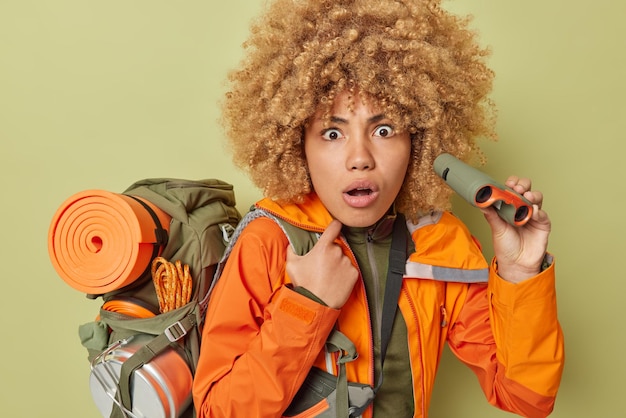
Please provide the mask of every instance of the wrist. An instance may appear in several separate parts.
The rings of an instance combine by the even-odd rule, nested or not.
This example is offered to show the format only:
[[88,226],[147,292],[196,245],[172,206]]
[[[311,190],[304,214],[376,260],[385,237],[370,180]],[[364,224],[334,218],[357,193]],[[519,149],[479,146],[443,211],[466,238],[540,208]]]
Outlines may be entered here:
[[554,258],[552,254],[546,252],[540,263],[535,267],[528,268],[517,264],[499,264],[496,258],[493,259],[493,267],[498,276],[506,281],[513,283],[519,283],[523,281],[536,276],[550,267],[554,263]]
[[522,266],[515,264],[507,264],[499,263],[497,259],[494,262],[495,269],[498,276],[504,280],[513,283],[519,283],[530,278],[537,276],[541,271],[541,266],[539,265],[530,267]]
[[504,280],[515,284],[519,283],[536,276],[540,273],[540,270],[534,270],[512,269],[505,269],[503,273],[502,269],[498,271],[498,276]]

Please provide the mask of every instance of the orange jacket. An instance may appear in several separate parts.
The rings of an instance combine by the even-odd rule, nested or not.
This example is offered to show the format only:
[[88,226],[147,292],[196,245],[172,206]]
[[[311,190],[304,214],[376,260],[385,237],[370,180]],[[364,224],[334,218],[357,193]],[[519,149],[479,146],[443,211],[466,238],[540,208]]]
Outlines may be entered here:
[[[529,417],[545,417],[552,410],[563,367],[563,339],[557,316],[553,264],[535,277],[516,285],[498,278],[495,262],[488,266],[477,244],[462,223],[448,212],[423,218],[418,225],[408,225],[417,249],[409,258],[399,300],[399,307],[407,325],[416,417],[426,417],[438,365],[446,341],[457,357],[474,371],[489,402],[497,407]],[[218,417],[281,417],[313,364],[327,370],[324,346],[327,335],[336,324],[356,345],[360,357],[346,365],[349,381],[374,384],[373,350],[368,308],[363,283],[359,280],[342,310],[328,308],[292,290],[285,272],[287,239],[275,222],[265,217],[249,222],[235,245],[211,297],[204,326],[201,353],[193,388],[194,400],[199,418]],[[310,195],[302,205],[282,205],[264,199],[256,205],[298,226],[322,232],[332,218],[315,195]],[[344,251],[356,263],[350,249],[341,241]],[[363,416],[371,417],[371,406]],[[483,278],[489,283],[474,283]]]

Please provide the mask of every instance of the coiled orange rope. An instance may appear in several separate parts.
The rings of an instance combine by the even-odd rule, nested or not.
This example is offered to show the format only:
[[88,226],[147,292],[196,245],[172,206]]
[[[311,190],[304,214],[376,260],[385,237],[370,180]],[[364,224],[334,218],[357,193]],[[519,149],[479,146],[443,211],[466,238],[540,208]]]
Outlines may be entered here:
[[163,313],[179,308],[190,302],[193,288],[189,265],[184,264],[178,259],[174,264],[162,257],[158,257],[153,260],[151,267],[152,278],[159,303],[160,312]]

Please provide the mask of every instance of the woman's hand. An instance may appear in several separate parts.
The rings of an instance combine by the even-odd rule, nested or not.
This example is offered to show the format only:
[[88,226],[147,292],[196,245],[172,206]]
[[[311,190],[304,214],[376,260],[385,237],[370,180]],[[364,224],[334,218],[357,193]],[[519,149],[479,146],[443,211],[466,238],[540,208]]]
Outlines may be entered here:
[[340,245],[335,242],[341,232],[342,224],[337,220],[333,220],[321,236],[311,251],[303,256],[299,256],[294,253],[291,247],[288,248],[287,257],[286,271],[295,286],[301,286],[314,294],[331,308],[340,309],[346,302],[358,278],[358,271],[352,264],[349,257],[344,254]]
[[518,283],[539,273],[547,249],[548,239],[551,229],[551,222],[546,212],[542,210],[543,194],[538,191],[531,191],[531,180],[526,178],[520,178],[516,176],[510,176],[504,184],[523,196],[533,204],[533,211],[531,219],[524,225],[520,227],[512,226],[498,216],[496,210],[492,207],[481,209],[491,227],[494,251],[498,266],[498,275],[509,282]]

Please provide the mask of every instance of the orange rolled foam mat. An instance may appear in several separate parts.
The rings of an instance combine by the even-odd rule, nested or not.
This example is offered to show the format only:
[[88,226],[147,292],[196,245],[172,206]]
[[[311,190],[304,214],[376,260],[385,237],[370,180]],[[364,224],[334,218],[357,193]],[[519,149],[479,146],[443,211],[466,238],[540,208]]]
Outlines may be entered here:
[[98,295],[122,288],[136,280],[149,270],[152,259],[161,252],[166,242],[169,231],[170,216],[145,199],[101,190],[86,190],[70,197],[61,205],[53,217],[48,234],[48,252],[53,265],[60,277],[73,288],[85,293]]

